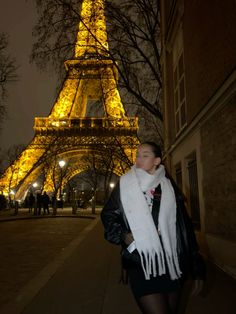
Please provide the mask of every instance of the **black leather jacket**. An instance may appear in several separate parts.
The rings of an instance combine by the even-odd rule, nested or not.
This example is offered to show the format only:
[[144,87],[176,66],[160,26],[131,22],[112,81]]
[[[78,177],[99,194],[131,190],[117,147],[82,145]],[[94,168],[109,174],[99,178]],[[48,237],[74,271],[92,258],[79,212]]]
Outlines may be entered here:
[[[193,279],[205,279],[206,270],[205,269],[205,264],[202,257],[199,253],[199,250],[192,224],[186,210],[183,198],[175,185],[172,185],[175,191],[177,208],[176,226],[177,242],[177,252],[182,273],[182,278],[185,279],[190,273]],[[127,246],[124,241],[124,235],[130,232],[130,228],[126,218],[120,198],[120,194],[119,183],[118,183],[111,194],[101,213],[101,217],[105,231],[105,239],[114,244],[122,246],[122,255],[124,259],[128,259],[130,254],[126,249]]]

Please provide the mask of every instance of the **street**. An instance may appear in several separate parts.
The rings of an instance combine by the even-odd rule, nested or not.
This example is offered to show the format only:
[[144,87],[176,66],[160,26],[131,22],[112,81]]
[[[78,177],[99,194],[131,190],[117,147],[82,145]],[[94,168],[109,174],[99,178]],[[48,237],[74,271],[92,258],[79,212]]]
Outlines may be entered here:
[[0,267],[0,276],[1,280],[0,291],[0,304],[1,306],[5,304],[15,297],[21,288],[32,278],[38,273],[64,249],[91,221],[90,219],[81,219],[63,218],[59,217],[55,219],[49,218],[21,220],[15,220],[1,223],[0,228],[0,254],[1,258]]

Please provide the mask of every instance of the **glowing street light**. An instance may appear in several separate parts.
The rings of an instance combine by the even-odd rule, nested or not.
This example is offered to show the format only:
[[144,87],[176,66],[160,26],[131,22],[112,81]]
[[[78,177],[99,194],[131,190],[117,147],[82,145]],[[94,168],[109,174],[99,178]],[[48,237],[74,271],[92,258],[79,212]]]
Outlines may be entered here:
[[12,199],[15,200],[15,191],[13,190],[12,189],[9,193],[9,197],[10,205],[11,207],[11,203]]
[[35,182],[31,185],[35,188],[39,185],[37,184],[39,183]]
[[62,200],[62,190],[61,192],[62,188],[62,172],[64,165],[65,167],[66,162],[64,160],[60,160],[58,163],[60,168],[60,184],[59,195],[61,202]]
[[115,183],[111,182],[110,184],[110,188],[113,189],[115,185]]
[[65,166],[66,162],[64,160],[60,160],[58,163],[61,169]]

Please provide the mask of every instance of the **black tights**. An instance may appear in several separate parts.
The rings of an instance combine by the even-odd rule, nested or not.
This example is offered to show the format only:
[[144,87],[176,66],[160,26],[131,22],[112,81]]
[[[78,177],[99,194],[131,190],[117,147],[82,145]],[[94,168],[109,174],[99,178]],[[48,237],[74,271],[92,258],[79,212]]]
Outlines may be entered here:
[[160,293],[148,295],[142,297],[136,300],[143,314],[177,314],[179,301],[180,299],[180,290],[169,293]]

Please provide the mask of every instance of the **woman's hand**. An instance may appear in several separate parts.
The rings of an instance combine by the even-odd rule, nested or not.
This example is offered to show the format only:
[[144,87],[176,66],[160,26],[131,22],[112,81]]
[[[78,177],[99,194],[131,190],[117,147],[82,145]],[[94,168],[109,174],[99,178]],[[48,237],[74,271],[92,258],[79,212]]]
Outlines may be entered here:
[[127,246],[131,244],[134,240],[132,233],[126,233],[124,236],[124,241]]
[[197,279],[193,281],[192,293],[191,294],[192,296],[196,296],[199,295],[203,288],[204,284],[204,280]]

